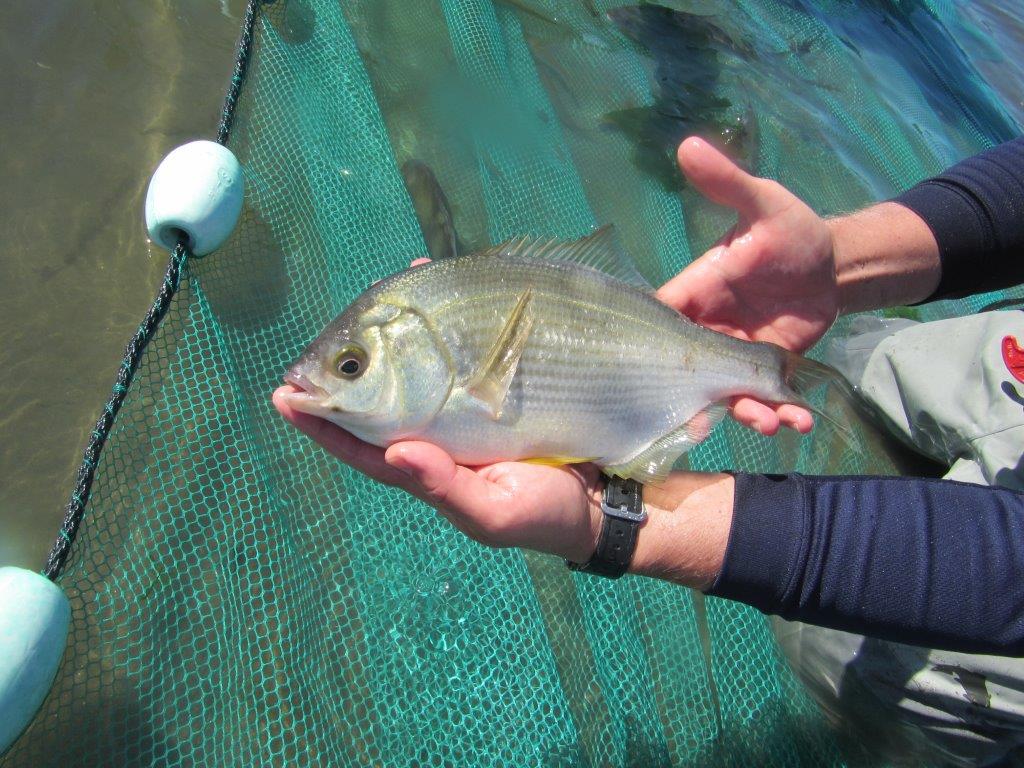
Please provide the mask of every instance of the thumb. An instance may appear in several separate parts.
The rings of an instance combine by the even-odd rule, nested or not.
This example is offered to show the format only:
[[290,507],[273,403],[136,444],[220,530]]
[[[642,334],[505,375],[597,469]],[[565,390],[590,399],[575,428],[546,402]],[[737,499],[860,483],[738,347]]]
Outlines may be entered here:
[[722,153],[698,137],[689,137],[682,142],[677,151],[677,160],[681,171],[700,193],[715,203],[733,208],[744,218],[755,219],[770,213],[775,207],[772,183],[747,173]]

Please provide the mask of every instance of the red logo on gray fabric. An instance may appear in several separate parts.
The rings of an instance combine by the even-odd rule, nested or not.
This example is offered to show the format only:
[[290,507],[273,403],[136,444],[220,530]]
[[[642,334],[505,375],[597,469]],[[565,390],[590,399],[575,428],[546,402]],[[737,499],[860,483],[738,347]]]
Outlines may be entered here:
[[1002,356],[1004,363],[1011,374],[1017,381],[1024,383],[1024,350],[1019,345],[1015,337],[1011,335],[1007,335],[1002,339],[1001,346]]

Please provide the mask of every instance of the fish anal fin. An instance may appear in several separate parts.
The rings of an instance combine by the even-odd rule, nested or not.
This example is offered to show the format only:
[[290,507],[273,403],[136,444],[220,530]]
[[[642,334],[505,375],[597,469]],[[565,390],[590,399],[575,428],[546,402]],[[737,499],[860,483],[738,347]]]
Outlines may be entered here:
[[495,420],[500,419],[510,387],[527,342],[532,325],[532,319],[527,311],[533,291],[529,288],[521,294],[494,343],[466,384],[468,394],[485,404]]
[[650,484],[657,484],[664,481],[678,458],[707,438],[715,426],[724,416],[727,410],[725,405],[715,403],[700,411],[681,426],[658,439],[627,463],[603,467],[605,473],[631,479]]
[[701,443],[710,435],[714,428],[724,417],[728,410],[726,405],[719,403],[715,403],[700,411],[684,424],[683,428],[688,438],[692,440],[694,445]]
[[524,237],[509,240],[485,250],[482,254],[498,257],[536,258],[541,260],[570,262],[590,267],[646,291],[654,291],[650,283],[637,269],[634,262],[621,248],[613,225],[608,224],[575,241]]

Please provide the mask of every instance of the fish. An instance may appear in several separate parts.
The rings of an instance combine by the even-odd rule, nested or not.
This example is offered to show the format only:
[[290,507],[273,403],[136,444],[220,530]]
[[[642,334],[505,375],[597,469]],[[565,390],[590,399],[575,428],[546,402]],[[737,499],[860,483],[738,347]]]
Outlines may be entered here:
[[422,440],[444,448],[459,464],[474,466],[516,460],[555,465],[595,462],[607,473],[654,484],[664,479],[680,456],[705,439],[723,416],[732,397],[745,395],[769,402],[807,404],[805,394],[820,384],[843,379],[835,370],[769,343],[745,341],[699,326],[659,300],[618,244],[611,224],[575,241],[522,237],[474,253],[417,266],[379,280],[363,292],[310,343],[283,377],[293,390],[284,399],[295,410],[327,419],[364,441],[382,447],[404,440]]
[[432,169],[425,163],[416,159],[409,159],[400,167],[403,179],[414,208],[431,259],[451,258],[465,252],[465,247],[458,236],[449,202]]
[[654,63],[653,104],[628,106],[604,114],[602,125],[627,137],[634,146],[635,164],[659,181],[666,190],[674,192],[686,183],[675,161],[677,148],[685,137],[696,134],[711,138],[740,164],[751,167],[757,142],[757,126],[754,111],[748,105],[736,104],[722,95],[728,61],[734,59],[755,63],[762,57],[750,42],[729,32],[712,17],[675,10],[652,2],[640,5],[618,7],[607,12],[608,18],[623,35],[638,45]]
[[284,7],[283,12],[275,14],[268,14],[268,18],[272,26],[276,29],[282,40],[291,45],[298,45],[308,42],[313,36],[317,22],[315,9],[311,5],[309,0],[290,0]]
[[552,25],[558,24],[558,20],[554,17],[534,7],[523,0],[497,0],[498,4],[502,5],[526,15]]

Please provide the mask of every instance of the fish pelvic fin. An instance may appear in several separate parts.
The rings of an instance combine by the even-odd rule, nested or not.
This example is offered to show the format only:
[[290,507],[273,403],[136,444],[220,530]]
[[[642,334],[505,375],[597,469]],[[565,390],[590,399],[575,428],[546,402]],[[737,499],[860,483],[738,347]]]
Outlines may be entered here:
[[466,392],[486,405],[495,420],[500,419],[510,387],[527,342],[532,325],[532,317],[527,313],[533,290],[528,288],[520,296],[493,345],[467,383]]
[[575,241],[524,237],[509,240],[486,250],[483,254],[498,257],[536,258],[541,260],[571,262],[595,269],[647,292],[653,292],[654,288],[638,270],[633,261],[621,247],[613,225],[608,224]]
[[595,460],[595,457],[586,458],[563,456],[551,456],[547,457],[539,457],[529,458],[521,460],[524,463],[545,466],[552,466],[557,467],[575,464],[587,463]]
[[728,411],[725,404],[715,403],[700,411],[680,427],[658,439],[632,459],[622,464],[604,466],[603,471],[607,474],[635,480],[647,484],[660,484],[666,479],[676,461],[685,453],[706,439]]

